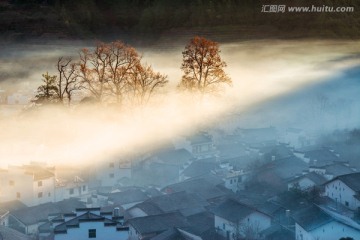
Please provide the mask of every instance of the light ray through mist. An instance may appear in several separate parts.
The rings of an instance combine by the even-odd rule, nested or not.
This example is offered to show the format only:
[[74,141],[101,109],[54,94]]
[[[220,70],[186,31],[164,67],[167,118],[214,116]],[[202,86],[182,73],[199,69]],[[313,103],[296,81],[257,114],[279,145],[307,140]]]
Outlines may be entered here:
[[[156,70],[168,75],[171,82],[169,91],[165,94],[156,98],[148,107],[120,110],[113,107],[91,106],[75,107],[70,110],[62,110],[54,108],[45,108],[34,113],[22,114],[20,116],[0,119],[0,146],[1,166],[27,163],[31,161],[43,161],[52,164],[70,164],[75,165],[93,163],[115,157],[120,158],[129,153],[141,153],[150,147],[159,145],[177,136],[191,133],[201,127],[209,126],[222,120],[224,114],[234,111],[244,111],[257,104],[285,94],[290,94],[312,84],[316,84],[340,74],[345,70],[359,64],[359,60],[353,59],[341,61],[333,61],[360,51],[360,46],[354,42],[290,42],[276,41],[272,42],[260,41],[248,43],[247,42],[221,45],[223,59],[227,62],[228,66],[226,70],[232,78],[234,84],[233,88],[227,90],[222,98],[209,98],[201,104],[196,102],[194,98],[185,97],[177,93],[174,88],[181,76],[180,66],[181,62],[181,48],[165,52],[144,50],[144,60],[153,66]],[[44,68],[42,72],[48,71]]]

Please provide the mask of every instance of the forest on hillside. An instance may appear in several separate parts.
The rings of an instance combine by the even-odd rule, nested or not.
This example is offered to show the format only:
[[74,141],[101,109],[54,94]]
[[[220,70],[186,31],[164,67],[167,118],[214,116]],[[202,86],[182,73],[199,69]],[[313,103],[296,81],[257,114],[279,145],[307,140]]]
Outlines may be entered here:
[[[192,31],[214,32],[214,34],[232,34],[240,38],[262,38],[266,37],[279,38],[299,38],[303,37],[320,38],[356,38],[360,36],[360,11],[360,2],[355,0],[339,0],[335,1],[325,0],[294,0],[290,1],[284,0],[270,1],[256,0],[199,0],[195,1],[191,0],[79,0],[75,1],[65,0],[1,0],[0,5],[0,28],[2,35],[9,39],[20,39],[30,37],[40,37],[55,36],[59,38],[78,37],[82,38],[109,35],[116,33],[124,33],[136,35],[143,34],[155,36],[171,31]],[[264,4],[283,4],[287,6],[329,6],[354,7],[355,11],[351,13],[264,13],[260,10]]]

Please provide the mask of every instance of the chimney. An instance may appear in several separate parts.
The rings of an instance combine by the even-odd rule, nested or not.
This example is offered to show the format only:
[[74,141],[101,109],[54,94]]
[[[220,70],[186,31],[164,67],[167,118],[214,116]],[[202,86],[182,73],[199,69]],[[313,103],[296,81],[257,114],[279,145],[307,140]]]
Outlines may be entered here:
[[120,217],[120,208],[119,207],[115,207],[113,211],[113,217]]

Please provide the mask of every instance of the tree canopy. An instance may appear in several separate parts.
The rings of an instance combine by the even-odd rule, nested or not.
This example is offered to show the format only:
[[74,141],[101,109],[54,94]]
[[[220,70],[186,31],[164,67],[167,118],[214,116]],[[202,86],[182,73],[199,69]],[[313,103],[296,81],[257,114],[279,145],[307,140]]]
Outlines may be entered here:
[[222,89],[224,84],[230,85],[233,83],[224,70],[226,63],[221,59],[219,46],[217,42],[211,41],[201,37],[195,37],[190,40],[189,45],[186,45],[185,49],[182,53],[183,57],[183,62],[180,69],[184,72],[179,87],[180,89],[192,92],[197,92],[201,94],[218,94]]

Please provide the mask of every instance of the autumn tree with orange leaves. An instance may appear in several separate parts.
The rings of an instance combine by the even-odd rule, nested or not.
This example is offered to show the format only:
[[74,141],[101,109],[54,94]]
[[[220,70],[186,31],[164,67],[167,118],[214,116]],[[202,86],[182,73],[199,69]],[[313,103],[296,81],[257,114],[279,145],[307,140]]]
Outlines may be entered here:
[[166,76],[154,71],[151,67],[141,63],[141,57],[134,48],[120,41],[116,41],[108,44],[99,42],[93,51],[86,49],[81,50],[77,73],[84,89],[98,102],[105,102],[116,103],[120,105],[127,104],[146,104],[158,89],[165,86],[168,81]]
[[226,63],[221,59],[219,47],[218,43],[206,39],[202,37],[194,37],[186,47],[182,53],[183,57],[183,62],[180,68],[184,71],[180,84],[178,85],[179,89],[196,93],[200,93],[201,95],[210,94],[218,95],[223,88],[224,84],[232,85],[232,81],[225,72]]

